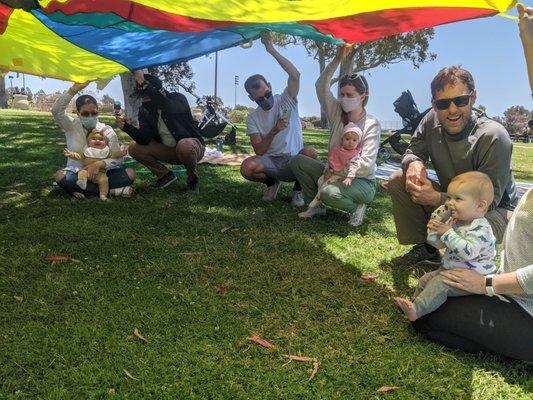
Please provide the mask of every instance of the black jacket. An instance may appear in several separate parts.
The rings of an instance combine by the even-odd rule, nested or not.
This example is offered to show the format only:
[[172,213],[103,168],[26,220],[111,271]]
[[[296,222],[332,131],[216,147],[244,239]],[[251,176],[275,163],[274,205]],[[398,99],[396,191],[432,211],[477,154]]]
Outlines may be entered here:
[[[177,142],[184,138],[196,138],[204,145],[204,140],[201,135],[197,124],[194,120],[187,99],[183,94],[174,92],[164,95],[157,90],[152,86],[148,84],[145,90],[146,94],[161,112],[161,116],[163,121]],[[157,111],[150,111],[141,105],[138,117],[140,127],[138,128],[130,124],[126,123],[123,129],[134,141],[141,145],[147,145],[152,139],[160,143],[162,142],[158,129],[158,123],[159,115]]]

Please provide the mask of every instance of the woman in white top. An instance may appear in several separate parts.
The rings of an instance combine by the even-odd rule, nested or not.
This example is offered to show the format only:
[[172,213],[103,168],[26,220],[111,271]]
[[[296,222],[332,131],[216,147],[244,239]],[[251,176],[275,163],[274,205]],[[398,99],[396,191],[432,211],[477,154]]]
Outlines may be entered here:
[[[120,148],[117,135],[111,127],[98,121],[98,106],[94,97],[87,95],[79,96],[76,100],[77,117],[72,117],[66,113],[67,106],[76,93],[86,87],[90,83],[76,83],[55,102],[52,108],[52,114],[56,122],[65,133],[67,149],[74,152],[82,152],[87,143],[87,134],[94,129],[98,129],[105,135],[109,142],[111,152],[117,152]],[[77,174],[80,169],[87,169],[90,182],[102,168],[106,168],[109,182],[110,194],[116,195],[129,196],[133,193],[133,183],[135,179],[135,170],[129,168],[123,169],[118,167],[123,163],[123,158],[106,159],[86,166],[80,161],[67,158],[67,163],[65,167],[54,174],[54,178],[60,187],[77,197],[84,197],[88,195],[98,195],[98,186],[92,182],[88,183],[87,188],[83,190],[77,186]]]
[[[348,48],[343,46],[338,49],[336,56],[324,70],[316,83],[316,92],[321,105],[326,111],[330,127],[329,150],[341,143],[344,126],[350,122],[355,124],[363,131],[361,156],[354,158],[345,172],[346,176],[343,180],[327,185],[320,189],[320,197],[323,204],[314,208],[311,212],[307,212],[309,218],[314,215],[324,215],[326,211],[324,205],[350,213],[349,224],[353,226],[358,226],[362,223],[367,204],[373,200],[376,190],[375,176],[377,155],[379,150],[381,129],[380,125],[376,118],[366,113],[365,107],[368,101],[369,93],[368,81],[362,76],[357,74],[343,76],[339,81],[340,93],[340,99],[336,98],[330,90],[332,76],[339,64],[346,54]],[[291,168],[301,185],[305,201],[308,203],[316,196],[318,188],[317,183],[319,178],[327,167],[318,160],[300,154],[294,157],[291,162]]]

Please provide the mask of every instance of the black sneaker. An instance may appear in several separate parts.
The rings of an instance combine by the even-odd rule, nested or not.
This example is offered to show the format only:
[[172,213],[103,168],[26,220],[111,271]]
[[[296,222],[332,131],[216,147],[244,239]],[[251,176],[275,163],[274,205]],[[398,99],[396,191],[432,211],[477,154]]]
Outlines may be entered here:
[[192,195],[200,194],[199,193],[199,182],[197,178],[195,178],[190,181],[187,182],[187,186],[186,188],[187,194]]
[[410,251],[403,255],[392,259],[391,262],[392,265],[401,266],[406,266],[418,264],[437,265],[441,265],[441,257],[438,249],[433,252],[429,251],[424,243],[414,246]]
[[171,170],[167,174],[157,180],[154,184],[155,188],[165,188],[174,182],[177,178]]

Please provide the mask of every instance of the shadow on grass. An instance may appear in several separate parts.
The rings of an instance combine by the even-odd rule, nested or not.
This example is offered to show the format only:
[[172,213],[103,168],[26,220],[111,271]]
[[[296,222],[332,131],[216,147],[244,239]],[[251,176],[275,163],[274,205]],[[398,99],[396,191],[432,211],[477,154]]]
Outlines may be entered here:
[[[0,234],[2,238],[0,279],[2,331],[0,383],[2,393],[14,396],[18,390],[26,397],[84,398],[108,396],[111,388],[121,398],[362,398],[372,398],[381,385],[398,385],[397,398],[472,398],[482,394],[504,398],[533,388],[521,366],[501,364],[493,356],[474,357],[446,350],[415,337],[403,316],[396,310],[391,298],[398,292],[408,292],[407,274],[385,269],[381,262],[399,249],[395,242],[388,195],[379,190],[362,227],[353,230],[342,213],[329,213],[326,217],[305,221],[297,219],[297,210],[289,205],[291,185],[284,185],[276,202],[268,204],[261,202],[261,186],[241,179],[238,167],[200,165],[201,194],[192,198],[183,194],[184,177],[166,190],[153,190],[151,176],[140,179],[136,197],[115,199],[106,204],[96,199],[81,201],[43,190],[46,173],[62,165],[61,146],[47,142],[47,120],[38,117],[32,143],[20,143],[25,132],[2,141],[2,146],[16,146],[20,150],[10,152],[0,168]],[[281,353],[316,356],[322,364],[314,380],[308,381],[307,366],[281,361]],[[277,350],[268,351],[247,343],[246,338],[255,333],[275,342]],[[47,254],[70,255],[82,262],[50,265],[42,261]],[[148,339],[148,343],[124,341],[136,326]],[[365,272],[379,275],[377,281],[361,282],[357,278]],[[123,369],[130,371],[137,380],[125,379]],[[12,297],[21,292],[25,295],[22,304]]]

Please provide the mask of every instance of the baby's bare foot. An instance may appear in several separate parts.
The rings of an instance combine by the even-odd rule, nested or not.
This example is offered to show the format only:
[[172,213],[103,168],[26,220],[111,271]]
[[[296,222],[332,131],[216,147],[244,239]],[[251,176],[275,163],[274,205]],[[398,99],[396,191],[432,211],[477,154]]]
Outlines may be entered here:
[[414,305],[410,300],[403,298],[397,297],[393,298],[398,306],[407,317],[409,321],[413,322],[417,320],[418,318]]

